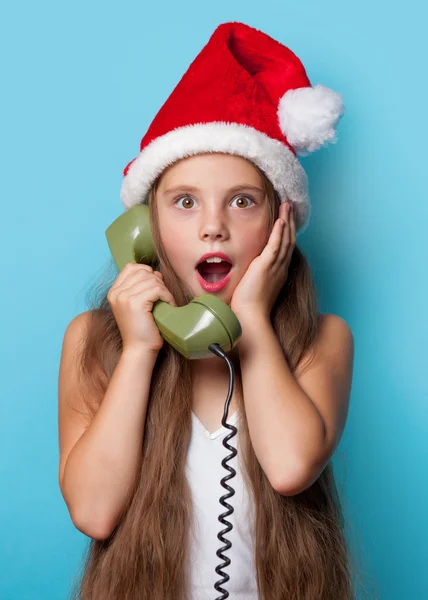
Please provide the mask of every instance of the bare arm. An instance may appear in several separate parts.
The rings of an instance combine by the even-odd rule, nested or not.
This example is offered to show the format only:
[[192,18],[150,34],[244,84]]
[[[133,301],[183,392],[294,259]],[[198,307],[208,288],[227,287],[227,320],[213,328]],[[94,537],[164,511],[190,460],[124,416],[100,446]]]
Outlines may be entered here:
[[296,495],[314,483],[326,466],[339,442],[346,422],[351,386],[353,358],[353,337],[350,329],[344,320],[335,315],[323,315],[313,363],[300,374],[300,366],[307,361],[304,355],[293,375],[269,320],[254,318],[245,324],[244,331],[239,347],[245,406],[251,439],[259,461],[274,488],[283,495]]
[[153,369],[156,361],[157,353],[143,347],[127,348],[123,351],[98,410],[89,425],[73,411],[72,406],[83,408],[79,394],[74,356],[76,345],[81,338],[87,313],[82,313],[71,322],[65,333],[59,375],[59,426],[60,458],[59,479],[61,491],[70,513],[73,522],[80,531],[95,539],[106,539],[115,527],[134,487],[141,463],[141,455],[148,399]]

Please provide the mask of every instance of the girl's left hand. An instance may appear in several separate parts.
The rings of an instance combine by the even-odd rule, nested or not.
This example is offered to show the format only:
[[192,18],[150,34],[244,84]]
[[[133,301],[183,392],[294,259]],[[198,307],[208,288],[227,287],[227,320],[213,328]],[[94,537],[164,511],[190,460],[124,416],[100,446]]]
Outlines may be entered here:
[[[280,204],[279,211],[279,216],[274,225],[268,242],[260,255],[253,259],[243,277],[234,291],[230,306],[239,320],[250,319],[256,315],[261,315],[269,319],[271,311],[280,291],[288,277],[288,270],[296,239],[295,221],[293,212],[292,201]],[[284,219],[285,223],[281,226],[279,218]]]

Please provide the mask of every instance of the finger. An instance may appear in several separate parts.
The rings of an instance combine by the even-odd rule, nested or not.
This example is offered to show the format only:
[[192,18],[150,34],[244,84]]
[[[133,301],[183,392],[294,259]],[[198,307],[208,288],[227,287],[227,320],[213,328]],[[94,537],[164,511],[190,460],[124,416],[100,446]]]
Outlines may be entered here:
[[296,237],[296,231],[294,215],[294,208],[292,203],[289,213],[288,226],[288,244],[286,248],[286,251],[284,259],[284,263],[288,268],[289,262],[290,264],[292,254],[294,250]]
[[150,282],[149,285],[155,285],[160,282],[164,286],[163,282],[160,278],[155,276],[155,273],[145,273],[139,272],[130,277],[123,282],[119,289],[121,291],[126,291],[142,282]]
[[133,276],[135,273],[139,273],[143,271],[153,272],[152,266],[138,263],[132,263],[130,262],[125,265],[119,273],[116,278],[112,286],[113,289],[121,285],[129,276]]
[[264,251],[266,255],[268,263],[271,267],[277,261],[278,257],[281,247],[282,242],[283,230],[286,225],[281,223],[280,217],[278,218],[274,225],[269,241]]
[[[133,285],[133,284],[141,279],[145,279],[149,278],[154,277],[154,273],[152,268],[147,265],[137,265],[129,262],[129,269],[127,264],[119,275],[124,275],[120,280],[118,275],[108,294],[115,295],[119,291],[127,289]],[[126,269],[125,273],[122,272]],[[160,278],[156,278],[156,282],[157,280]]]
[[293,246],[295,245],[296,241],[296,226],[295,211],[296,207],[294,203],[292,205],[290,228],[290,241]]
[[141,296],[141,293],[144,292],[151,293],[147,295],[149,295],[150,299],[155,299],[157,296],[161,300],[173,305],[173,306],[178,307],[174,297],[170,291],[166,287],[163,283],[156,278],[156,283],[149,284],[147,280],[140,282],[136,283],[131,290],[127,292],[128,298],[135,296]]
[[284,212],[284,217],[285,223],[283,227],[281,239],[281,245],[278,253],[277,260],[278,263],[281,264],[286,260],[287,252],[289,247],[290,241],[290,219],[289,215],[290,213],[290,209],[288,209],[288,215],[286,209]]

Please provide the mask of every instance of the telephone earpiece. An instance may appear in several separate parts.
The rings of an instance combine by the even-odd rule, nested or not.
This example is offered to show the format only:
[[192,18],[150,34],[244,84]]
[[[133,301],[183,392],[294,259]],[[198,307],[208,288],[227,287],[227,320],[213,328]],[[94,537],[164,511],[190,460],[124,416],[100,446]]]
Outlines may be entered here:
[[[175,307],[159,299],[154,305],[152,313],[157,326],[163,338],[185,357],[189,359],[211,358],[213,354],[209,348],[209,344],[217,344],[226,352],[230,351],[237,343],[242,333],[241,325],[229,306],[213,294],[204,294],[195,298],[187,306]],[[146,204],[138,204],[123,213],[106,229],[105,233],[109,247],[119,271],[129,262],[149,264],[157,257],[150,225],[149,208]]]

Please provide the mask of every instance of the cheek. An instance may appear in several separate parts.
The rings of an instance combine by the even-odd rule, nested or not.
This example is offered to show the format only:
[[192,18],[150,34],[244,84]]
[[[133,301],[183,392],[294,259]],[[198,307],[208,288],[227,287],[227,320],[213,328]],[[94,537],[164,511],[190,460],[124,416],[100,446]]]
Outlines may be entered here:
[[163,224],[162,227],[161,241],[170,262],[175,272],[178,274],[185,270],[185,266],[195,258],[190,254],[187,241],[189,241],[182,227],[176,226],[169,224]]
[[240,249],[241,256],[247,258],[248,263],[261,253],[267,244],[269,237],[269,233],[267,227],[256,227],[249,231],[247,230],[241,240]]

